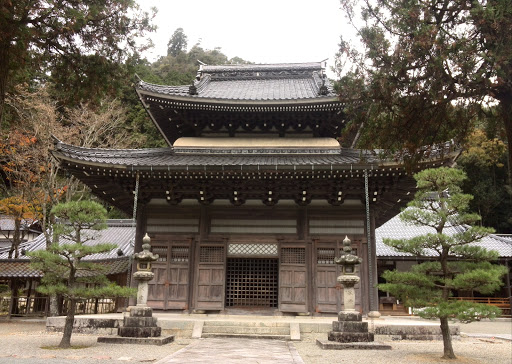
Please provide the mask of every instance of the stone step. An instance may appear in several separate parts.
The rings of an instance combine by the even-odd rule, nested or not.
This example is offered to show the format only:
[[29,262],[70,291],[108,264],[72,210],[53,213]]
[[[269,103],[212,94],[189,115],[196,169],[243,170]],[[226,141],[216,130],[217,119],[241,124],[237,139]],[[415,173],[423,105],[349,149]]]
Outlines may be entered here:
[[239,334],[262,335],[290,335],[290,329],[289,325],[286,327],[268,327],[246,326],[210,326],[205,324],[203,327],[203,337],[205,333],[225,334]]
[[204,326],[213,326],[217,327],[222,326],[233,326],[254,327],[284,327],[289,328],[289,322],[280,322],[252,321],[205,321]]
[[204,338],[243,338],[262,339],[281,340],[290,341],[290,335],[269,335],[247,334],[240,334],[218,333],[203,333],[202,336]]

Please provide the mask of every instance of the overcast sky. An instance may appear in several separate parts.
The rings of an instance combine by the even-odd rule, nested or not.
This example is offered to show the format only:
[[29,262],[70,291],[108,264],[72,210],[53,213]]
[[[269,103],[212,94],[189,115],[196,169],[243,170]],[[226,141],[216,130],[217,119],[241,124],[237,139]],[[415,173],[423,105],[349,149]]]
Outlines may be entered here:
[[187,36],[189,49],[200,40],[202,48],[209,49],[221,47],[222,52],[229,58],[237,56],[252,62],[262,63],[313,62],[329,58],[328,64],[332,66],[341,34],[350,30],[340,9],[339,0],[219,0],[137,0],[143,9],[148,9],[153,6],[159,9],[154,22],[158,27],[157,31],[151,35],[155,48],[147,53],[146,57],[152,61],[161,56],[166,54],[168,41],[176,29],[182,27]]

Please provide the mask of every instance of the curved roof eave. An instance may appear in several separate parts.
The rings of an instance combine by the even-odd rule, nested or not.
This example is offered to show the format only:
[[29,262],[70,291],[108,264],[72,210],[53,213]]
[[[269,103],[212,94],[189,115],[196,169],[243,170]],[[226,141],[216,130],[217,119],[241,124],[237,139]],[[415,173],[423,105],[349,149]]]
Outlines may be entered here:
[[305,105],[322,104],[338,102],[342,105],[337,96],[321,96],[314,98],[290,99],[264,100],[252,100],[232,99],[210,98],[201,97],[196,95],[194,96],[187,96],[158,93],[141,89],[136,87],[136,90],[139,95],[143,94],[149,96],[167,99],[168,100],[201,104],[216,104],[233,105],[237,106],[244,105],[265,106],[268,105],[272,106],[281,105]]

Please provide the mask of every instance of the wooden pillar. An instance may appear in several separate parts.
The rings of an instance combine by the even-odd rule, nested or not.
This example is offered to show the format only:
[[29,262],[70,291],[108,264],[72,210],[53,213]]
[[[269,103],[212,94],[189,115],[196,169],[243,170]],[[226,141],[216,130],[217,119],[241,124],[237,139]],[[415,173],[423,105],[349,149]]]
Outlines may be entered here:
[[[134,253],[142,251],[142,239],[147,231],[147,216],[146,205],[139,202],[137,206],[136,229],[134,245]],[[137,288],[137,282],[133,279],[133,274],[136,270],[136,264],[135,260],[131,259],[131,267],[129,270],[128,278],[129,286],[133,288]],[[136,305],[136,298],[130,296],[129,303],[130,306]]]
[[372,246],[370,250],[371,254],[368,258],[368,262],[372,265],[372,269],[370,269],[372,276],[369,282],[370,284],[369,289],[370,297],[373,299],[370,299],[370,311],[379,311],[378,294],[378,288],[375,286],[378,282],[377,261],[376,248],[376,239],[375,232],[376,228],[375,217],[375,212],[373,209],[370,214],[370,240],[367,244]]

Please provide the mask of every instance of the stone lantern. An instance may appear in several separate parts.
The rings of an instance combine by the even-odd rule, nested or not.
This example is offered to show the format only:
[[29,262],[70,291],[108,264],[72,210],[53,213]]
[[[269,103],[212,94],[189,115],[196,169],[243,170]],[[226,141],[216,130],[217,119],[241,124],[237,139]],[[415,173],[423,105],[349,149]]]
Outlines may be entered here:
[[387,350],[392,349],[390,345],[374,342],[374,334],[368,331],[368,322],[362,322],[362,317],[361,313],[355,310],[355,291],[354,287],[360,280],[358,273],[362,259],[352,254],[351,242],[347,235],[343,241],[343,254],[338,258],[334,259],[335,263],[341,266],[341,274],[337,277],[337,281],[343,285],[344,309],[338,313],[338,320],[332,322],[332,331],[328,331],[328,341],[317,339],[317,344],[323,349],[335,349],[339,350],[352,349],[372,349]]
[[337,277],[337,281],[342,284],[344,288],[343,292],[344,302],[344,312],[349,312],[355,311],[355,291],[354,287],[360,280],[358,274],[359,270],[359,266],[362,262],[362,258],[356,256],[351,253],[352,251],[351,242],[347,235],[343,241],[343,253],[339,258],[335,258],[335,263],[341,266],[341,274]]
[[341,274],[337,277],[337,281],[343,285],[344,309],[338,313],[338,321],[333,321],[333,330],[328,333],[328,340],[338,343],[366,343],[374,341],[374,334],[368,332],[368,322],[362,322],[362,317],[361,313],[355,310],[355,291],[354,287],[360,280],[358,274],[359,266],[362,262],[362,259],[352,254],[351,242],[349,238],[345,237],[343,241],[343,253],[339,258],[335,258],[335,263],[341,266]]
[[119,327],[118,332],[119,337],[99,337],[97,342],[112,343],[121,343],[144,344],[162,345],[174,341],[174,336],[161,337],[161,327],[157,326],[157,318],[152,316],[152,308],[147,306],[148,290],[148,282],[154,278],[154,274],[151,270],[151,264],[159,258],[158,254],[153,254],[150,250],[150,237],[146,234],[143,239],[142,251],[133,255],[137,263],[137,271],[133,275],[134,279],[138,282],[137,299],[136,306],[130,306],[125,314],[123,318],[123,326]]
[[142,307],[147,306],[148,288],[148,282],[154,278],[154,274],[151,270],[152,268],[151,266],[153,261],[155,261],[159,258],[159,254],[153,254],[150,250],[150,237],[146,234],[143,239],[142,251],[138,253],[134,254],[134,258],[137,262],[137,272],[134,273],[133,278],[138,282],[137,301],[137,306]]

